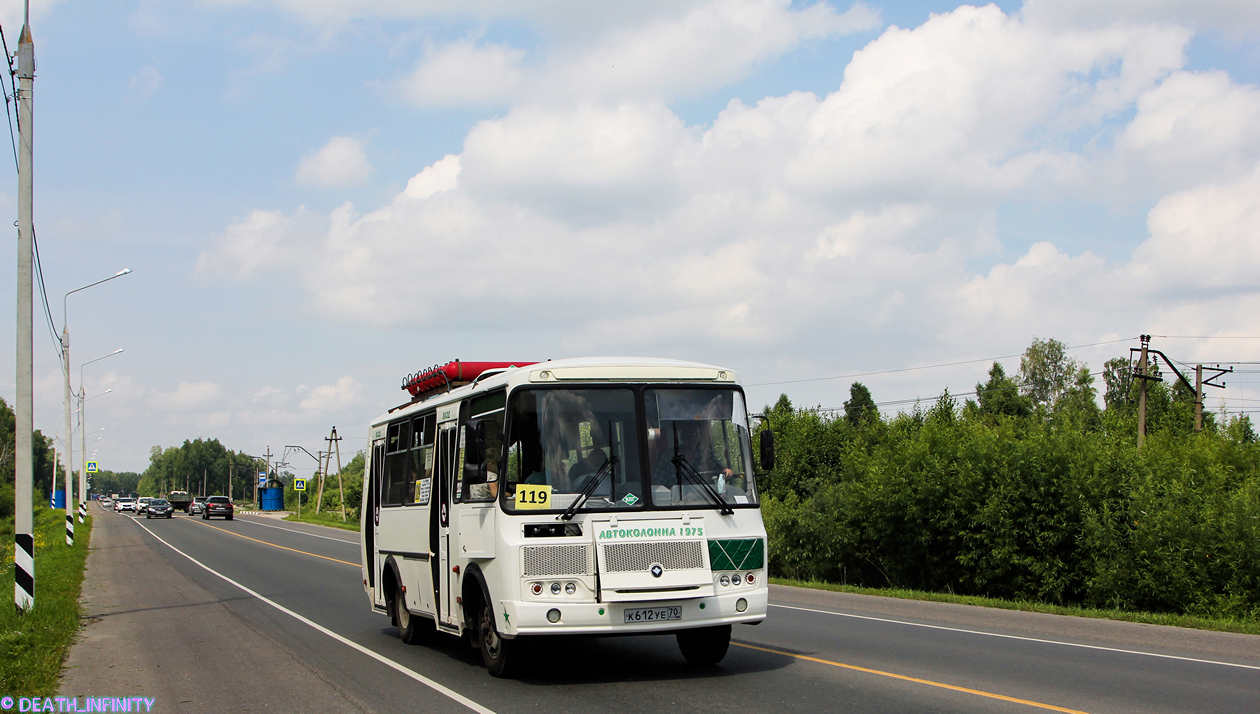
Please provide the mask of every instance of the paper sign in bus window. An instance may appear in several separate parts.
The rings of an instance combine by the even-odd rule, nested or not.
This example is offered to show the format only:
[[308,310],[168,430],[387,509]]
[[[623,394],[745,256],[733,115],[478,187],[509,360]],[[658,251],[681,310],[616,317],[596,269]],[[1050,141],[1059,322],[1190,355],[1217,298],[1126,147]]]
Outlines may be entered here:
[[519,510],[542,509],[552,508],[552,486],[537,484],[517,484],[515,508]]

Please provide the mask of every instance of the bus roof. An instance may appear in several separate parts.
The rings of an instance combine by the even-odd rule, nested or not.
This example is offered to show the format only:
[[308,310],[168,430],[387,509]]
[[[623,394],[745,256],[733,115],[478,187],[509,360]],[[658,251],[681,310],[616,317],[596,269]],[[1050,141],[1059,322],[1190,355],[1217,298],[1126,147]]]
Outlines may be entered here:
[[372,425],[378,425],[404,414],[422,410],[461,399],[474,392],[502,386],[514,387],[523,384],[562,384],[567,382],[604,383],[681,382],[707,384],[738,384],[738,376],[733,370],[713,365],[677,359],[611,356],[569,358],[536,363],[495,373],[488,372],[470,384],[452,388],[449,392],[440,391],[423,394],[420,398],[395,407],[372,421]]

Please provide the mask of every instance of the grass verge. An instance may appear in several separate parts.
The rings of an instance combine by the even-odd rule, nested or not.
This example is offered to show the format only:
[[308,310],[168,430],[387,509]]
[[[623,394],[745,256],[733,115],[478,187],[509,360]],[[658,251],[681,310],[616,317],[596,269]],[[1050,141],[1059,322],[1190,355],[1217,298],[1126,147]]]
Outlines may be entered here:
[[[76,524],[74,547],[65,546],[64,511],[37,506],[35,512],[35,607],[19,616],[11,600],[0,603],[0,692],[10,696],[52,696],[56,694],[64,660],[81,624],[79,598],[90,537],[92,516],[83,524]],[[8,518],[0,527],[0,550],[3,554],[4,571],[0,578],[0,597],[11,598],[14,590],[14,522]]]
[[1219,619],[1179,614],[1097,609],[1022,601],[1013,601],[986,597],[958,595],[892,588],[888,589],[866,588],[830,583],[810,582],[770,577],[771,584],[856,594],[968,605],[1031,612],[1131,622],[1245,634],[1260,635],[1260,622],[1252,620]]
[[318,516],[312,513],[304,512],[300,518],[295,514],[290,514],[283,520],[301,522],[333,527],[357,532],[361,530],[358,518],[350,517],[347,522],[342,522],[339,508],[336,512],[321,512]]

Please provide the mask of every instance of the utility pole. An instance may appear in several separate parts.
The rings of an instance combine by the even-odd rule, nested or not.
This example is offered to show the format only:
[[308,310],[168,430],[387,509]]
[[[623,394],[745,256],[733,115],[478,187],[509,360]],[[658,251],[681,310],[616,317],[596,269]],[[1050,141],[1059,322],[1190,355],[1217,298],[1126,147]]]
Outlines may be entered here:
[[1147,374],[1148,365],[1147,354],[1151,335],[1140,335],[1141,352],[1139,362],[1139,378],[1140,382],[1138,412],[1138,426],[1137,445],[1140,449],[1144,446],[1146,430]]
[[201,490],[201,495],[206,497],[206,482],[207,470],[203,467],[203,482]]
[[229,492],[228,497],[231,502],[233,491],[232,479],[233,475],[233,459],[231,455],[229,457],[229,479],[228,483],[229,487]]
[[22,613],[34,606],[33,473],[33,291],[33,109],[34,49],[29,23],[29,4],[28,0],[18,46],[18,77],[20,81],[17,98],[20,140],[19,159],[18,243],[17,270],[15,443],[15,550],[14,556],[15,606]]
[[1202,431],[1202,415],[1203,399],[1202,376],[1202,364],[1197,364],[1195,368],[1195,373],[1196,377],[1195,384],[1195,420],[1194,429],[1197,434]]
[[326,437],[326,441],[330,442],[329,457],[331,463],[331,453],[335,448],[338,467],[338,477],[339,499],[341,506],[341,514],[344,522],[347,522],[347,517],[344,496],[344,490],[341,473],[341,464],[339,450],[339,442],[342,438],[337,435],[336,427],[334,425],[330,437]]
[[317,451],[318,459],[317,475],[319,479],[318,488],[317,504],[315,513],[319,516],[322,506],[322,496],[324,488],[325,476],[327,468],[326,462],[331,460],[331,453],[321,451]]

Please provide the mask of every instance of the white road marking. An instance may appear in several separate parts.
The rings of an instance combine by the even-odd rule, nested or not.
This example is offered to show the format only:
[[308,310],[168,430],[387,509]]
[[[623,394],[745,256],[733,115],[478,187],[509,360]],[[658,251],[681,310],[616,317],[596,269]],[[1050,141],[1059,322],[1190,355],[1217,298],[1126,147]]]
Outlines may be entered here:
[[386,665],[464,706],[480,714],[495,714],[493,711],[433,680],[428,678],[401,664],[352,641],[313,621],[300,614],[277,603],[236,581],[214,570],[166,541],[138,521],[133,518],[134,522],[159,541],[201,568],[247,593],[257,599],[311,627],[316,630]]
[[770,607],[809,612],[910,626],[1031,642],[1144,656],[1255,670],[1260,670],[1260,666],[1194,658],[1141,651],[1036,638],[973,630],[945,626],[911,622],[892,619],[769,603]]
[[293,529],[280,527],[242,518],[241,522],[251,523],[251,524],[304,535],[355,545],[360,545],[358,541],[352,541],[341,539],[333,538],[326,536],[305,532]]

